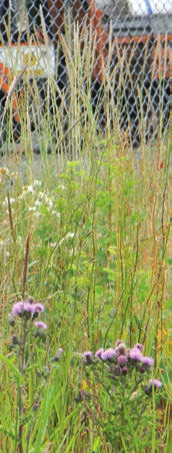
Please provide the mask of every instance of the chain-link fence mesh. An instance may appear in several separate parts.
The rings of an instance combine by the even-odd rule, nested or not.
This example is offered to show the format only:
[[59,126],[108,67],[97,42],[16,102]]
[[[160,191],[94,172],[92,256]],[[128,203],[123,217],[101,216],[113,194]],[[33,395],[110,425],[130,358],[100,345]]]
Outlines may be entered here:
[[1,143],[9,139],[19,140],[24,131],[29,131],[36,141],[47,130],[51,131],[55,141],[60,146],[62,136],[72,130],[76,140],[78,124],[87,125],[89,116],[102,134],[107,127],[126,135],[133,144],[139,144],[141,140],[154,140],[160,130],[165,133],[169,127],[170,109],[170,67],[172,59],[172,0],[85,0],[58,0],[28,0],[24,1],[14,0],[0,0],[0,87]]

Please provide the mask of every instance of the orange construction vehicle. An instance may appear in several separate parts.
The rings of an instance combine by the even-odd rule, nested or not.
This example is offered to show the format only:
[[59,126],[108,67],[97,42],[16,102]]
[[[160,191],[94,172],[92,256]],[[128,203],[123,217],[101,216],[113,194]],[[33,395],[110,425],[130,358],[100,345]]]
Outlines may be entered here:
[[[18,110],[18,100],[13,88],[24,68],[29,74],[30,79],[35,78],[45,80],[49,74],[56,79],[58,76],[55,71],[55,50],[58,44],[61,33],[65,34],[65,12],[66,4],[70,7],[73,23],[77,23],[81,31],[85,25],[91,30],[89,35],[93,45],[94,53],[92,72],[92,82],[96,90],[103,87],[106,82],[106,67],[109,62],[109,48],[113,49],[111,57],[110,72],[116,66],[114,89],[114,102],[117,102],[118,89],[121,89],[122,102],[121,119],[121,127],[127,127],[130,121],[132,136],[139,140],[137,127],[139,122],[138,113],[139,109],[138,102],[138,86],[142,88],[145,101],[145,114],[150,115],[147,94],[148,88],[156,111],[162,94],[163,98],[164,110],[164,121],[167,125],[170,112],[170,66],[172,59],[172,34],[151,27],[150,21],[147,16],[133,18],[132,14],[123,25],[119,20],[113,21],[113,13],[110,21],[106,23],[104,12],[94,0],[78,0],[70,2],[59,0],[47,0],[48,11],[52,24],[52,40],[48,39],[48,47],[42,32],[38,31],[31,39],[27,33],[18,34],[19,39],[14,42],[9,41],[5,44],[1,40],[0,49],[0,82],[1,116],[5,122],[4,108],[6,113],[9,97],[13,97],[12,103],[14,128],[16,132],[16,138],[18,138],[20,129],[20,116]],[[119,80],[121,80],[121,70],[123,74],[123,86],[119,87]],[[140,26],[146,18],[146,26]],[[128,67],[130,71],[130,78],[128,74]],[[161,89],[163,83],[163,96]],[[81,39],[81,49],[83,44]]]
[[[106,83],[106,69],[108,63],[108,71],[112,72],[115,67],[115,81],[113,81],[114,91],[114,102],[118,104],[120,96],[120,122],[121,128],[130,129],[130,137],[136,145],[140,142],[140,135],[139,124],[141,115],[146,117],[147,126],[146,139],[149,139],[154,133],[153,116],[158,117],[160,102],[163,108],[163,130],[168,125],[170,113],[170,80],[172,56],[172,33],[168,32],[168,26],[171,27],[172,19],[172,2],[169,0],[170,4],[170,10],[168,16],[168,21],[166,21],[167,13],[165,16],[162,11],[155,14],[153,8],[148,7],[148,11],[152,16],[145,15],[133,16],[129,9],[127,1],[121,2],[121,6],[126,10],[126,18],[123,19],[115,15],[115,10],[112,9],[108,18],[106,14],[106,6],[110,3],[115,3],[115,2],[99,0],[77,0],[72,2],[72,15],[74,23],[77,23],[82,34],[82,28],[86,26],[89,28],[90,32],[89,36],[93,43],[94,55],[92,71],[93,97],[93,104],[97,99],[100,104],[101,95],[97,95],[97,90],[102,92],[102,88]],[[60,32],[64,30],[64,12],[63,1],[59,0],[48,0],[50,14],[53,20],[53,35],[57,44]],[[109,51],[111,48],[111,62],[109,68]],[[143,102],[141,107],[140,102],[140,91]],[[117,14],[119,14],[119,5],[117,8]],[[103,109],[100,110],[103,117]],[[102,10],[100,6],[105,5]]]

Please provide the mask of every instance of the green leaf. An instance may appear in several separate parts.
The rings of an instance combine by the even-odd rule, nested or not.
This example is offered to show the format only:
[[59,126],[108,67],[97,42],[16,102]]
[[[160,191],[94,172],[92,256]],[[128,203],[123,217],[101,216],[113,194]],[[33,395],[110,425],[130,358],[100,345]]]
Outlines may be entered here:
[[45,399],[43,399],[43,401],[40,413],[39,421],[38,430],[35,447],[33,451],[33,453],[39,453],[43,442],[50,414],[52,403],[53,405],[54,395],[54,389],[50,383],[47,387]]
[[24,378],[20,372],[13,364],[10,360],[0,353],[0,358],[8,367],[12,371],[16,378],[18,378],[19,382],[19,384],[22,384],[24,382]]

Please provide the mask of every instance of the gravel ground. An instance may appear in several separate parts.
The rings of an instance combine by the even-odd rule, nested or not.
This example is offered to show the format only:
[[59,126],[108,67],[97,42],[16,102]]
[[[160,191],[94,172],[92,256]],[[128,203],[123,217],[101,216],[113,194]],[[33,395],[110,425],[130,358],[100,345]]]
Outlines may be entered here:
[[[48,169],[50,163],[50,168],[53,168],[54,174],[59,174],[59,172],[63,172],[66,167],[67,161],[72,160],[71,155],[67,154],[51,154],[51,150],[50,146],[47,150],[47,154],[45,154],[45,160],[41,154],[41,150],[38,145],[33,146],[33,154],[30,160],[23,152],[21,156],[21,144],[15,146],[15,150],[12,146],[11,149],[11,154],[2,156],[0,154],[0,167],[7,167],[10,172],[18,173],[19,170],[21,170],[23,185],[28,184],[28,174],[32,173],[34,175],[34,179],[41,179]],[[140,160],[142,152],[139,147],[134,150],[135,161],[137,162]],[[78,154],[78,157],[74,156],[74,160],[78,160],[83,159],[84,166],[87,160],[86,155],[85,158],[82,152],[81,155]],[[10,177],[7,183],[7,189],[9,189],[11,185]],[[170,159],[170,168],[172,172],[172,153]],[[166,146],[166,140],[163,145]],[[30,148],[28,148],[28,149],[30,153]],[[16,151],[13,153],[12,151]]]

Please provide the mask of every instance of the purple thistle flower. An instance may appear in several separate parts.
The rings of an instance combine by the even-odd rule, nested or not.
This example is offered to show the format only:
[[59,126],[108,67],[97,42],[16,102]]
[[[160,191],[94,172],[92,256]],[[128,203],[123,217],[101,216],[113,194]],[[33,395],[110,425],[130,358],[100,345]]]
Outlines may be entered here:
[[12,315],[15,316],[21,316],[23,314],[24,306],[24,302],[22,301],[18,302],[17,302],[13,305],[12,310]]
[[83,356],[86,358],[90,359],[92,356],[92,352],[91,351],[87,351],[83,353]]
[[127,357],[124,355],[120,355],[118,358],[118,364],[122,366],[126,365],[127,361]]
[[32,313],[34,313],[34,304],[31,304],[27,302],[25,302],[24,305],[24,311]]
[[95,357],[96,358],[101,358],[102,353],[104,352],[104,348],[100,348],[97,352],[96,350]]
[[84,363],[85,365],[88,364],[92,363],[93,359],[92,361],[92,352],[91,351],[87,351],[83,353],[83,357],[85,358]]
[[34,313],[41,313],[45,310],[44,305],[40,303],[36,303],[35,305],[34,303]]
[[40,329],[47,329],[48,325],[47,327],[47,324],[43,323],[45,322],[38,321],[36,323],[35,321],[35,326]]
[[162,386],[162,382],[160,380],[156,379],[150,379],[149,381],[150,385],[154,385],[155,390],[156,388],[160,388]]
[[134,345],[134,350],[136,348],[140,350],[141,354],[143,352],[144,346],[142,344],[138,343]]
[[153,358],[149,357],[145,357],[147,356],[143,357],[143,355],[141,360],[142,364],[147,366],[148,367],[153,365],[154,363],[154,362]]
[[162,382],[157,379],[150,379],[147,386],[145,386],[145,391],[146,395],[150,396],[152,393],[152,389],[154,385],[154,389],[155,391],[162,386]]
[[24,304],[23,317],[24,317],[26,321],[27,320],[31,319],[33,314],[34,314],[34,304],[28,303],[30,302],[25,302]]
[[116,358],[117,357],[116,352],[116,350],[112,348],[109,348],[102,353],[100,358],[104,361],[109,361],[113,362]]
[[137,348],[132,348],[134,349],[130,349],[128,352],[128,356],[131,360],[138,361],[142,361],[143,356],[142,355],[139,349]]

